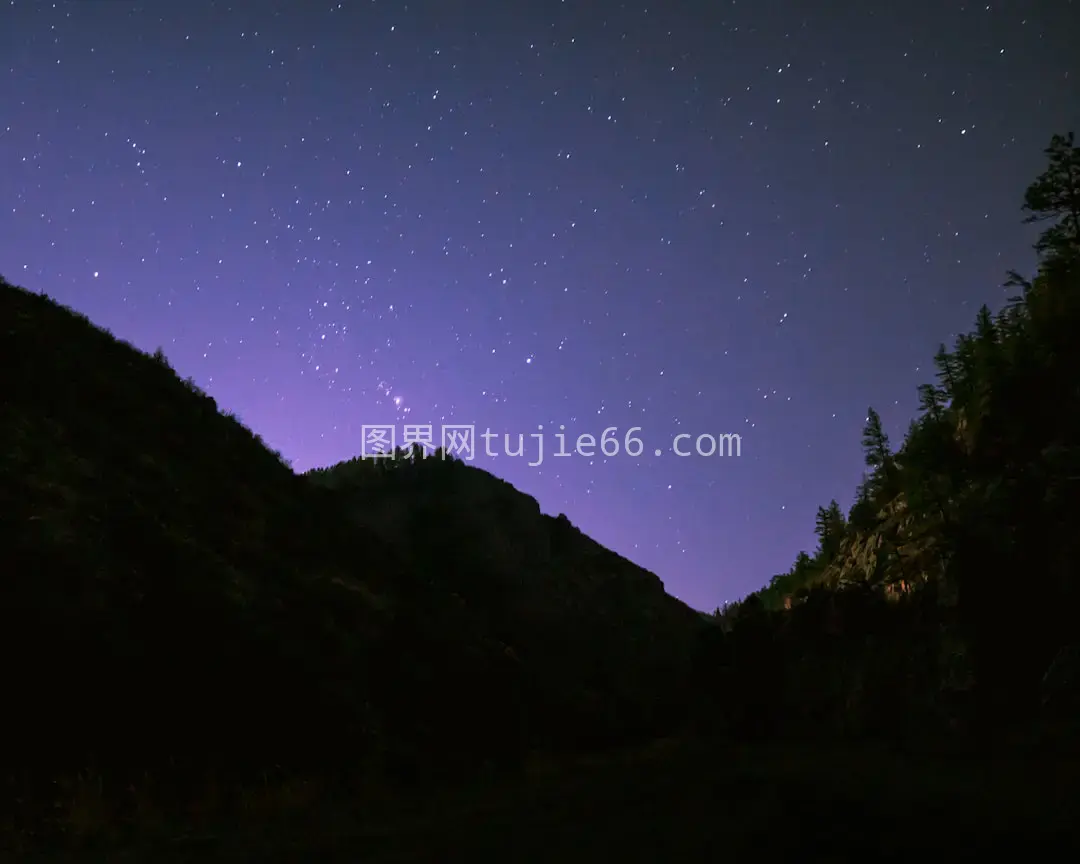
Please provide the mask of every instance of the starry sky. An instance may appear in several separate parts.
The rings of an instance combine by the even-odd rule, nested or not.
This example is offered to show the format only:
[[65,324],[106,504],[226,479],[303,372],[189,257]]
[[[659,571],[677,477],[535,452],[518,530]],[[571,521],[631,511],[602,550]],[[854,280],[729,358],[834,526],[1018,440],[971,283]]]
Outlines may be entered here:
[[[4,1],[0,9],[0,272],[16,284],[47,293],[147,352],[161,346],[171,361],[302,470],[350,458],[364,451],[363,425],[392,425],[399,444],[409,426],[466,424],[512,438],[547,430],[541,466],[529,437],[522,457],[477,453],[474,463],[502,476],[606,545],[657,573],[672,594],[705,611],[755,590],[813,544],[813,514],[835,496],[846,509],[863,470],[859,439],[868,404],[878,409],[895,442],[917,411],[916,385],[930,379],[936,345],[969,328],[980,304],[1002,305],[1005,269],[1031,270],[1033,229],[1020,226],[1023,189],[1043,168],[1050,135],[1080,126],[1080,74],[1069,38],[1080,31],[1076,2],[748,2],[486,2],[55,2]],[[643,455],[553,457],[559,425],[569,442],[613,428],[616,442],[637,426]],[[740,434],[740,456],[697,456],[694,437]]]

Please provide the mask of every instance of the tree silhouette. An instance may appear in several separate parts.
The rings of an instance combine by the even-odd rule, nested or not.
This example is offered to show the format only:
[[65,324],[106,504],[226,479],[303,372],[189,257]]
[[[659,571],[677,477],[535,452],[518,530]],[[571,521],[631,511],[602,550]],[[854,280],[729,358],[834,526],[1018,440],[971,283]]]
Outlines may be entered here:
[[[1054,137],[1046,152],[1049,165],[1024,194],[1025,221],[1046,223],[1035,245],[1040,264],[1032,279],[1010,271],[1007,284],[1021,291],[997,313],[981,307],[970,330],[934,354],[935,381],[919,386],[920,415],[912,421],[900,447],[893,451],[877,411],[869,409],[861,441],[867,470],[844,521],[835,502],[818,509],[814,524],[819,544],[813,556],[800,552],[793,566],[752,597],[755,613],[726,612],[735,645],[742,627],[770,629],[790,675],[775,674],[773,684],[793,725],[812,723],[823,733],[884,732],[915,721],[923,733],[968,728],[989,742],[1039,726],[1048,704],[1073,704],[1060,695],[1063,668],[1078,639],[1072,612],[1080,598],[1077,575],[1080,541],[1074,527],[1080,519],[1080,341],[1074,336],[1080,327],[1080,154],[1071,135]],[[744,651],[734,662],[755,663]],[[1039,695],[1045,687],[1056,688],[1054,697]]]

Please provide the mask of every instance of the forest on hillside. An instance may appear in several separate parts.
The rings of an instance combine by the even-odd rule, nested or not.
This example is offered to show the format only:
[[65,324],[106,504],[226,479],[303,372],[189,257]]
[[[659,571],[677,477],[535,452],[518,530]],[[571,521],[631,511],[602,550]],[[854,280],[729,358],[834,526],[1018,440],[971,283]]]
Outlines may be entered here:
[[1047,169],[1025,190],[1025,222],[1044,226],[1036,244],[1038,270],[1031,280],[1010,271],[1006,284],[1015,294],[998,313],[982,307],[972,329],[935,354],[936,379],[919,387],[921,410],[897,448],[888,440],[876,410],[869,408],[862,439],[866,470],[848,514],[834,500],[816,512],[817,549],[799,554],[791,569],[742,601],[716,611],[701,674],[714,680],[712,712],[727,728],[765,734],[885,735],[894,738],[963,737],[1000,742],[1003,735],[1028,742],[1063,741],[1076,722],[1080,705],[1080,628],[1077,623],[1080,576],[1080,264],[1080,153],[1072,136],[1055,135],[1046,151]]

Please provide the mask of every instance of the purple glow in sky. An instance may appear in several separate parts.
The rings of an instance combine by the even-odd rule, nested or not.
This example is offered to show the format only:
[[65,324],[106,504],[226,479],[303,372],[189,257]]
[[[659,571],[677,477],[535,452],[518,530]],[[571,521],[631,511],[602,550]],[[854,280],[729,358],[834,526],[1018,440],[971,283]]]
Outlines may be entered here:
[[[897,443],[917,409],[916,385],[930,379],[936,345],[969,328],[979,304],[1001,305],[1004,270],[1032,266],[1031,233],[1019,225],[1023,190],[1041,169],[1050,135],[1080,126],[1080,76],[1070,36],[1080,31],[1080,11],[1074,2],[736,3],[435,2],[19,3],[0,5],[0,272],[16,284],[47,293],[147,351],[156,349],[303,470],[359,455],[364,424],[430,424],[459,423],[517,436],[566,427],[567,440],[640,426],[643,455],[544,457],[478,456],[474,463],[503,477],[601,542],[660,575],[671,593],[704,610],[754,590],[812,546],[814,510],[835,496],[846,509],[862,472],[860,430],[872,403]],[[669,451],[676,434],[741,434],[741,457],[679,457]]]

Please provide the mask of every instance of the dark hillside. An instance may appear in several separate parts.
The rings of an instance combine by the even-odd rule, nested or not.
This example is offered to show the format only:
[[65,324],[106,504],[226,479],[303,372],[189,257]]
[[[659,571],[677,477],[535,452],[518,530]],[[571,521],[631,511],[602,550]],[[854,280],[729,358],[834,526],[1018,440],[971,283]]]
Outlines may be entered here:
[[268,776],[423,779],[475,770],[486,762],[512,768],[529,748],[556,749],[650,734],[673,723],[685,645],[699,618],[664,592],[659,580],[587,539],[563,520],[542,516],[535,501],[460,461],[346,465],[299,477],[252,433],[169,367],[163,355],[146,356],[46,297],[0,284],[0,340],[4,371],[0,403],[0,526],[6,539],[0,564],[0,627],[7,704],[15,707],[12,746],[5,755],[21,819],[48,813],[63,796],[53,781],[92,776],[118,808],[130,806],[130,784],[155,785],[154,795],[180,800]]
[[1080,152],[1071,136],[1055,136],[1046,151],[1047,168],[1025,192],[1026,221],[1041,224],[1038,270],[1032,279],[1009,273],[1010,300],[995,314],[985,306],[951,348],[942,345],[933,360],[937,378],[919,388],[922,409],[898,448],[892,446],[873,407],[868,412],[862,440],[867,472],[846,514],[834,499],[816,513],[817,547],[744,601],[720,612],[701,659],[713,719],[721,728],[760,735],[884,739],[907,742],[974,745],[992,753],[1013,745],[1049,749],[1074,746],[1080,722],[1080,577],[1080,339]]
[[20,746],[15,753],[43,779],[50,769],[117,771],[163,770],[163,762],[185,773],[266,768],[267,752],[280,751],[282,739],[316,748],[327,742],[367,751],[375,722],[363,698],[371,672],[368,659],[391,621],[387,586],[394,570],[393,554],[375,538],[344,530],[325,501],[236,420],[220,413],[214,401],[180,380],[160,355],[153,360],[41,296],[4,284],[0,288],[4,371],[0,434],[0,516],[4,532],[2,625],[5,673]]
[[507,647],[515,665],[520,665],[530,721],[530,743],[541,747],[554,740],[571,747],[609,745],[624,739],[664,733],[681,720],[693,636],[703,628],[699,614],[667,594],[658,578],[591,540],[565,518],[542,515],[538,503],[495,476],[438,453],[415,459],[401,453],[396,460],[355,460],[309,474],[317,485],[336,491],[351,519],[403,553],[411,571],[428,581],[419,591],[445,591],[481,618],[483,628]]

